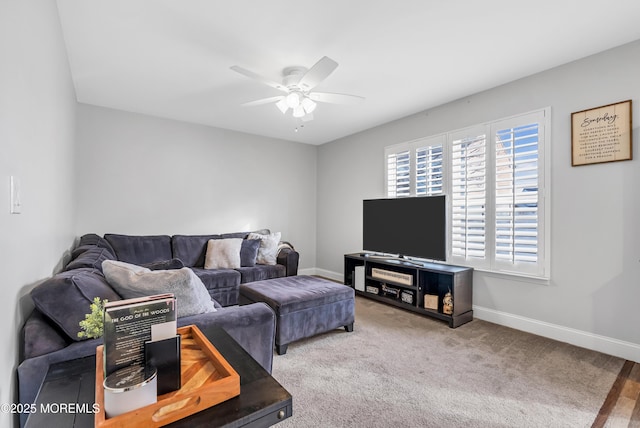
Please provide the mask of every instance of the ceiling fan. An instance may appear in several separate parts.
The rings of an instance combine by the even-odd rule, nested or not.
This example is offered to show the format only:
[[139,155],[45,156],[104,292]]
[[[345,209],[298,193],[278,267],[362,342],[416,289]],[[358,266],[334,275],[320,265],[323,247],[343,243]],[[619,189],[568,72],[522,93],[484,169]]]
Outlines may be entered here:
[[293,117],[300,118],[305,122],[313,119],[312,113],[316,107],[316,102],[352,105],[361,102],[365,98],[355,95],[321,92],[312,92],[312,89],[329,76],[337,68],[338,63],[328,57],[324,56],[309,69],[297,66],[284,68],[282,83],[278,83],[251,71],[238,66],[232,66],[231,69],[245,76],[259,81],[286,94],[267,98],[241,104],[245,106],[253,106],[274,103],[284,115],[291,108]]

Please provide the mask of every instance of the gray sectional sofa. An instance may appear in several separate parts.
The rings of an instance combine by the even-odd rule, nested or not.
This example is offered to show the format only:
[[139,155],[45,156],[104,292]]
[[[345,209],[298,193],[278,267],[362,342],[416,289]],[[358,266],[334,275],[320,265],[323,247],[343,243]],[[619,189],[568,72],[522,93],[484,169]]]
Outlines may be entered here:
[[[35,287],[31,293],[35,308],[26,321],[21,336],[21,362],[18,368],[19,397],[22,404],[33,403],[50,364],[92,355],[102,339],[84,339],[78,337],[79,322],[89,310],[89,306],[95,297],[112,301],[122,298],[108,283],[102,271],[102,261],[113,260],[144,266],[151,270],[190,268],[201,280],[215,304],[216,311],[178,318],[178,326],[194,324],[200,327],[215,325],[222,328],[228,333],[270,373],[272,364],[275,329],[275,314],[265,302],[237,307],[240,283],[297,275],[299,255],[289,243],[281,243],[275,264],[255,264],[255,243],[247,239],[248,231],[215,235],[173,235],[139,236],[112,234],[101,236],[88,234],[81,237],[77,246],[71,253],[71,260],[62,271]],[[241,260],[243,265],[234,269],[204,269],[208,240],[242,237]],[[258,233],[269,234],[269,230],[262,230]]]

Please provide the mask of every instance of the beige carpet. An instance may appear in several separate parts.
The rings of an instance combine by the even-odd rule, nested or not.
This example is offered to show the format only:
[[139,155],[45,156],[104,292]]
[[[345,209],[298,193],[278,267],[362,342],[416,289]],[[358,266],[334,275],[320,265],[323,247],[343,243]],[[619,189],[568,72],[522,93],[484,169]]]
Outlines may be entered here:
[[624,360],[478,320],[453,329],[441,322],[366,299],[357,297],[355,331],[349,334],[342,329],[291,344],[284,356],[274,355],[273,376],[293,395],[293,417],[281,423],[277,427],[590,427],[623,365]]

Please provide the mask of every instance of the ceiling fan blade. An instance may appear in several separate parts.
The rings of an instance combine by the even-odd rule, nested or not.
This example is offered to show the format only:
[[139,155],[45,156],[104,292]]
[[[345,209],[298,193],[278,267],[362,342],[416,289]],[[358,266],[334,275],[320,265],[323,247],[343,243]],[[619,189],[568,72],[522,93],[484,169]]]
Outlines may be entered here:
[[285,97],[283,96],[274,96],[276,97],[271,97],[257,100],[249,102],[242,104],[242,106],[248,107],[261,105],[271,103],[277,102],[283,99]]
[[328,57],[324,56],[306,72],[297,85],[299,87],[304,91],[308,91],[315,87],[332,73],[337,67],[338,63]]
[[288,92],[287,88],[281,84],[266,78],[258,74],[251,71],[238,66],[231,66],[231,70],[235,71],[245,76],[259,81],[265,84],[281,91]]
[[317,92],[313,92],[308,94],[309,98],[315,101],[329,103],[337,104],[354,105],[359,103],[363,101],[364,97],[354,95],[333,93]]

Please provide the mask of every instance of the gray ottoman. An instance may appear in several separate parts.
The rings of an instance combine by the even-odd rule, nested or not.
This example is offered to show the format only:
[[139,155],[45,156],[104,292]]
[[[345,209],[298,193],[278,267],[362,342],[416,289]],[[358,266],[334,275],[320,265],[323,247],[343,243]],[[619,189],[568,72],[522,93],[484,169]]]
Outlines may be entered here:
[[276,335],[275,342],[277,354],[285,354],[289,343],[301,339],[342,327],[348,332],[353,331],[354,315],[354,289],[338,283],[310,276],[292,276],[240,284],[240,304],[248,304],[256,302],[265,302],[276,312]]

